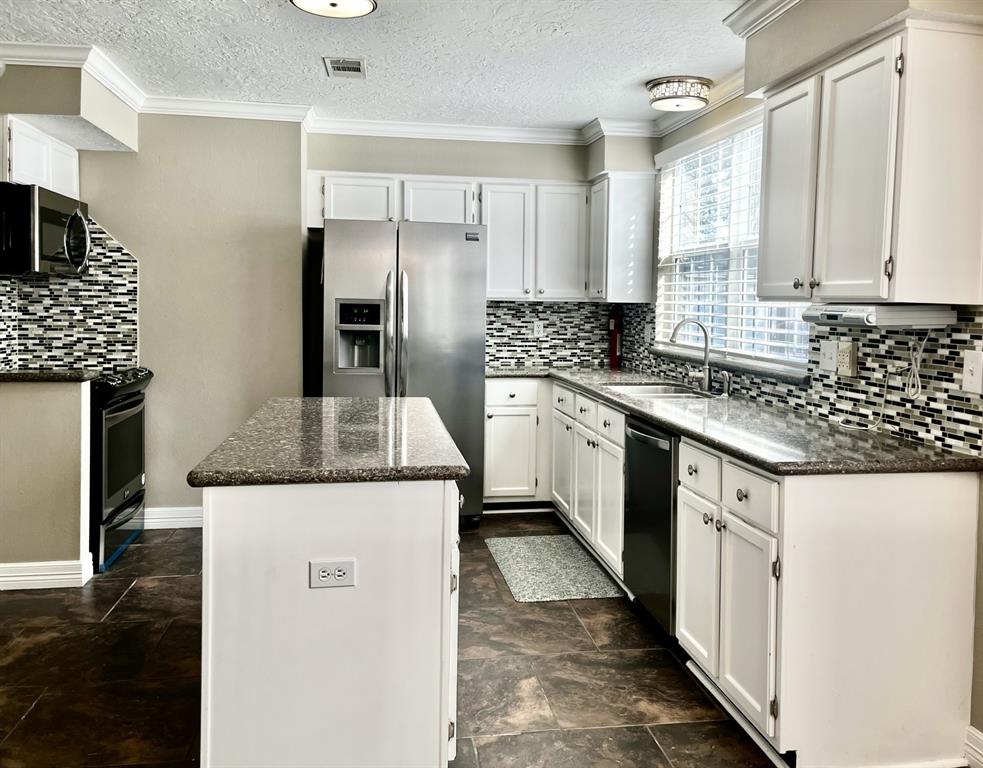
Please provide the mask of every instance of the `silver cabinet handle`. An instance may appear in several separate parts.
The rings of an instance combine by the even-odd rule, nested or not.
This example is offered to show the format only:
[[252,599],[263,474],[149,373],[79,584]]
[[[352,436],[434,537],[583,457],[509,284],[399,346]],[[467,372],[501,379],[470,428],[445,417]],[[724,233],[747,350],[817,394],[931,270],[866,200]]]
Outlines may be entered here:
[[539,294],[543,294],[545,293],[545,289],[541,288],[538,291]]
[[527,288],[524,289],[524,294],[529,294],[531,293],[531,289]]
[[712,520],[711,516],[707,513],[703,513],[702,517],[704,525],[708,525]]
[[672,447],[670,441],[665,439],[659,438],[636,431],[630,427],[626,427],[625,433],[628,438],[635,439],[665,451],[670,451]]
[[393,272],[389,271],[386,278],[385,299],[385,314],[384,331],[385,335],[384,366],[384,390],[386,398],[391,396],[395,373],[393,369],[396,358],[395,325],[395,312],[396,304],[394,294],[394,279]]
[[749,492],[743,489],[738,488],[736,492],[736,497],[739,502],[743,502],[749,498]]
[[718,519],[714,523],[716,531],[720,532],[721,531],[726,528],[726,524],[722,520]]
[[463,494],[459,494],[459,509],[463,509],[463,508],[465,501]]
[[508,395],[510,399],[514,399],[516,397],[516,393],[513,392]]
[[815,278],[811,278],[809,282],[809,287],[813,289],[817,287],[821,284],[819,280]]
[[803,284],[800,278],[797,277],[792,281],[792,285],[793,289],[797,290],[801,288]]
[[609,420],[605,419],[602,423],[604,428],[606,428],[610,427],[611,424]]
[[407,392],[408,366],[408,277],[406,272],[402,270],[400,281],[400,340],[399,363],[399,387],[398,396],[405,397]]
[[693,476],[697,474],[698,470],[696,466],[690,463],[687,467],[687,472],[689,476]]

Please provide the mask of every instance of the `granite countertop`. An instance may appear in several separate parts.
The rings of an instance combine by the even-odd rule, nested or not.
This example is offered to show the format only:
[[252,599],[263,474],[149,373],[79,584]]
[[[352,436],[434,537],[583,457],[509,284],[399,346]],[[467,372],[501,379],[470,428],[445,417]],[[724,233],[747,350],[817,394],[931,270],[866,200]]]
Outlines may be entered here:
[[91,380],[101,375],[101,372],[83,369],[68,369],[21,368],[17,369],[0,369],[0,383],[11,382],[73,382],[77,383]]
[[509,378],[513,377],[528,378],[545,378],[550,376],[551,370],[555,370],[548,367],[518,366],[511,367],[503,366],[486,367],[485,378]]
[[427,480],[457,480],[468,476],[470,469],[448,433],[430,400],[426,398],[275,398],[269,400],[188,474],[187,481],[193,487]]
[[753,465],[775,475],[858,474],[960,471],[983,472],[983,458],[911,442],[885,432],[850,431],[822,417],[737,397],[644,399],[623,394],[609,388],[613,384],[648,384],[666,381],[666,377],[627,371],[615,372],[605,369],[550,369],[550,377],[581,390],[619,409]]

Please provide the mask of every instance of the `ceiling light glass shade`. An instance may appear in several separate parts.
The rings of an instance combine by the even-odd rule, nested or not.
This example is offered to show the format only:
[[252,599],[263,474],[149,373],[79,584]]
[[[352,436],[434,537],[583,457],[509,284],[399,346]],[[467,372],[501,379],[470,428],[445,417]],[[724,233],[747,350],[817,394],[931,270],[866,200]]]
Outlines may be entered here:
[[376,10],[377,6],[376,0],[291,0],[292,4],[298,8],[309,13],[325,17],[345,19],[356,18],[365,16]]
[[647,82],[646,87],[650,94],[650,105],[653,109],[663,111],[690,111],[700,109],[708,105],[710,88],[713,84],[711,80],[704,78],[688,76],[674,76],[655,79]]

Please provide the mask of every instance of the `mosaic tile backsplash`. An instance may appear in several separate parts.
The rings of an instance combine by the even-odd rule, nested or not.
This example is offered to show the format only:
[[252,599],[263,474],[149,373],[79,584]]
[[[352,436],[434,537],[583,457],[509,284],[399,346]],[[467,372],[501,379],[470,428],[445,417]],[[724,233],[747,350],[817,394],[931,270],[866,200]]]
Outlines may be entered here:
[[[488,301],[486,307],[486,365],[497,367],[529,367],[546,366],[569,367],[598,367],[607,363],[608,347],[607,323],[611,306],[597,303]],[[544,335],[538,338],[533,335],[536,320],[544,322]]]
[[52,275],[31,275],[19,277],[0,277],[0,368],[85,368],[109,373],[138,365],[138,268],[136,258],[102,228],[90,220],[92,247],[89,270],[82,276]]
[[[882,428],[914,441],[934,444],[953,450],[977,454],[983,449],[983,398],[960,390],[963,351],[983,349],[983,307],[959,307],[957,324],[942,331],[931,331],[921,361],[922,395],[914,402],[905,394],[907,372],[899,370],[909,365],[911,345],[919,345],[927,331],[887,331],[876,329],[837,329],[810,327],[809,383],[798,386],[743,372],[734,373],[733,392],[749,399],[792,408],[823,417],[847,418],[850,423],[867,423],[880,412],[886,373],[889,377]],[[630,305],[625,308],[624,366],[680,378],[688,371],[698,371],[701,366],[655,354],[644,342],[644,326],[655,321],[655,307],[650,305]],[[832,339],[858,341],[858,377],[846,378],[818,369],[819,348],[821,340]]]

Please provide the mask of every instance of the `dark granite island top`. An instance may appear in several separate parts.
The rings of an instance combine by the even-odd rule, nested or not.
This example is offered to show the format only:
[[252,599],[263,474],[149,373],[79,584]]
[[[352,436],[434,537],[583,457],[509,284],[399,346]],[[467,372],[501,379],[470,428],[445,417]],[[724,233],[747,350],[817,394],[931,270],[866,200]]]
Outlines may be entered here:
[[15,369],[0,369],[0,383],[10,383],[31,382],[38,383],[61,382],[78,383],[91,380],[101,375],[99,371],[80,369],[70,369],[19,368]]
[[459,480],[469,475],[469,468],[428,398],[338,398],[275,398],[268,401],[187,475],[188,484],[195,487],[438,480]]

